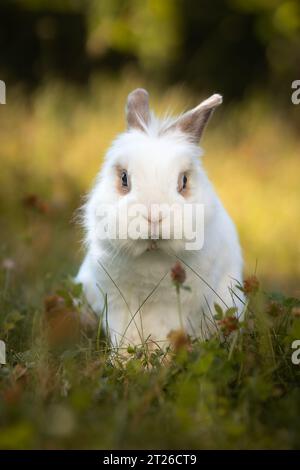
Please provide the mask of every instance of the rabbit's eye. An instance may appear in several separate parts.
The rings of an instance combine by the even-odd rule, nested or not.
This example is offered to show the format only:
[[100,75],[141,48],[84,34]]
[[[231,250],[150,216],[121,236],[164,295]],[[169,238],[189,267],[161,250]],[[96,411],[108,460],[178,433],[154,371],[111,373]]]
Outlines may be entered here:
[[181,193],[186,191],[187,190],[188,182],[188,178],[186,174],[185,173],[181,173],[179,176],[178,183],[178,192]]
[[122,187],[124,188],[128,188],[128,175],[126,171],[124,169],[121,174],[121,179]]
[[129,192],[131,188],[130,178],[127,171],[123,168],[118,166],[116,167],[117,177],[117,189],[119,193],[123,195]]

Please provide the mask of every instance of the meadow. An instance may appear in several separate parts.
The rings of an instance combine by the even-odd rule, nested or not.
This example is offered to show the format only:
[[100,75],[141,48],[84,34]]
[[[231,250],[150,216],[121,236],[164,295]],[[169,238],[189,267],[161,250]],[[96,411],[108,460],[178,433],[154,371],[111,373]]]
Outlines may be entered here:
[[[109,356],[109,347],[100,329],[80,329],[79,315],[89,309],[79,287],[72,282],[84,253],[81,245],[82,233],[75,216],[93,180],[111,141],[124,127],[124,103],[128,92],[137,86],[148,86],[135,77],[126,76],[120,81],[93,78],[85,91],[55,83],[45,84],[28,97],[21,88],[11,91],[0,111],[0,218],[0,338],[7,344],[7,364],[0,366],[0,448],[300,448],[299,393],[300,367],[291,362],[293,340],[300,339],[300,234],[299,134],[283,112],[262,96],[250,96],[238,105],[228,104],[216,112],[203,139],[204,165],[222,200],[237,225],[245,259],[245,292],[249,295],[244,322],[232,322],[232,312],[215,311],[220,332],[204,344],[179,334],[173,337],[171,350],[167,356],[160,350],[150,354],[146,345],[128,350],[130,360],[123,361],[121,355]],[[174,87],[164,91],[148,87],[151,92],[151,105],[160,114],[168,108],[176,113],[195,105],[202,97],[192,95],[184,88]]]

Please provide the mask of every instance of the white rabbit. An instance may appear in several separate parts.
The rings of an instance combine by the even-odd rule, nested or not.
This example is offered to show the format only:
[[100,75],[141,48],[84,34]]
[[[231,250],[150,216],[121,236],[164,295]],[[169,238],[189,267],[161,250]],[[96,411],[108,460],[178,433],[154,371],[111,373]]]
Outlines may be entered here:
[[[129,94],[126,109],[128,129],[115,140],[108,152],[102,169],[83,209],[83,220],[86,233],[87,252],[76,280],[82,284],[89,304],[98,315],[103,315],[107,294],[107,309],[102,324],[107,326],[109,335],[115,347],[140,344],[147,340],[162,346],[167,343],[168,334],[182,325],[189,334],[203,339],[215,329],[214,302],[225,308],[235,306],[240,314],[243,306],[243,296],[235,286],[242,281],[242,257],[235,226],[219,200],[201,165],[198,144],[205,126],[214,109],[222,102],[222,97],[216,93],[196,107],[175,119],[158,120],[149,110],[148,93],[142,89],[138,89]],[[187,249],[187,238],[175,239],[174,231],[180,222],[175,215],[174,226],[167,239],[160,236],[167,218],[162,210],[151,212],[159,203],[167,207],[174,204],[181,208],[199,205],[204,208],[204,216],[200,228],[204,235],[204,245],[198,249]],[[125,234],[124,238],[99,235],[99,221],[103,215],[102,208],[118,209],[117,222]],[[131,237],[128,227],[131,218],[124,222],[121,214],[127,214],[138,204],[149,212],[137,214],[142,227],[139,237]],[[179,299],[170,275],[170,270],[179,259],[186,272],[186,284],[190,289],[180,289]],[[179,314],[178,299],[181,305],[181,319]],[[190,223],[194,222],[195,215],[191,215]]]

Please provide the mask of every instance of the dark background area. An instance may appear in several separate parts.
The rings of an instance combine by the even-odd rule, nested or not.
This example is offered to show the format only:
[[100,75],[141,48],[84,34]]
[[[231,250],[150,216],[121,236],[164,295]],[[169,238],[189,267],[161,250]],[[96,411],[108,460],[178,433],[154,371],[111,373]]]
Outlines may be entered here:
[[203,89],[217,89],[230,98],[241,98],[257,90],[269,91],[277,99],[290,102],[290,83],[300,76],[300,3],[296,1],[260,0],[173,0],[140,2],[135,0],[66,1],[29,0],[9,1],[2,0],[0,4],[0,78],[8,83],[21,83],[31,89],[50,78],[58,78],[84,86],[93,73],[117,74],[129,67],[156,82],[159,87],[181,83],[198,92]]

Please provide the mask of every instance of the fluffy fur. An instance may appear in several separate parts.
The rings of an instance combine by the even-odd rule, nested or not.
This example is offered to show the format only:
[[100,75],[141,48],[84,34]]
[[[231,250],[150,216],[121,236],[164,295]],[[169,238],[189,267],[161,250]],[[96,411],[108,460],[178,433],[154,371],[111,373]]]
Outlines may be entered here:
[[[195,128],[201,134],[208,117],[199,115],[199,106],[176,120],[159,121],[152,113],[145,118],[145,101],[142,120],[139,115],[137,102],[136,108],[127,111],[127,119],[131,126],[114,141],[106,156],[104,164],[83,209],[87,253],[77,276],[77,281],[83,284],[86,297],[93,310],[100,316],[103,311],[105,294],[107,294],[108,312],[103,324],[108,326],[108,332],[114,345],[140,344],[148,338],[161,345],[166,344],[169,331],[180,328],[176,292],[170,276],[170,269],[179,258],[186,271],[186,284],[191,290],[180,290],[180,298],[185,329],[190,334],[204,339],[215,329],[214,312],[214,302],[219,303],[224,308],[236,305],[242,312],[242,298],[234,286],[242,281],[242,257],[238,239],[234,225],[217,196],[202,166],[199,147],[195,142]],[[97,220],[95,214],[101,205],[112,204],[125,210],[133,204],[140,203],[148,207],[152,204],[186,204],[187,202],[204,204],[204,247],[197,251],[186,251],[184,240],[174,240],[171,235],[169,240],[157,240],[157,250],[149,250],[150,240],[99,240],[97,233]],[[116,188],[116,167],[126,168],[131,180],[131,189],[127,194],[121,195]],[[188,171],[189,177],[189,194],[184,198],[177,190],[178,175]],[[187,114],[192,126],[186,120],[184,126],[180,125]],[[128,117],[129,112],[136,113],[136,123],[132,118],[132,114]],[[190,119],[195,110],[195,118]]]

